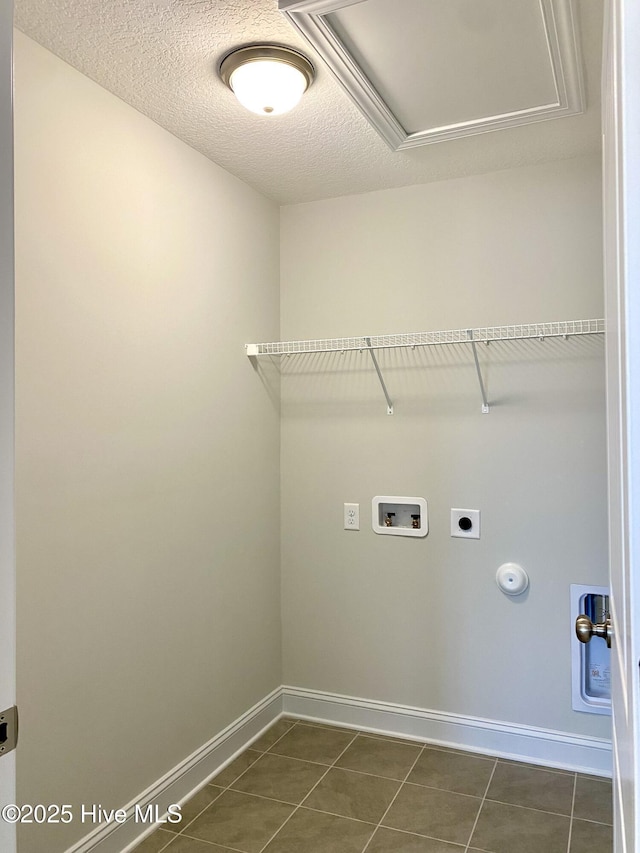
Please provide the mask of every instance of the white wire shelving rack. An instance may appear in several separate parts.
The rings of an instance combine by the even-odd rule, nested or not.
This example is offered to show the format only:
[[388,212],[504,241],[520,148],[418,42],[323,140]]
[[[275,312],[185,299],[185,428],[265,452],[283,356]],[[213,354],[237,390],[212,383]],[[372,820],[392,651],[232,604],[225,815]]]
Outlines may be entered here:
[[553,338],[567,338],[583,335],[604,335],[606,322],[602,319],[588,319],[540,323],[471,328],[452,330],[353,337],[246,344],[246,354],[251,358],[262,356],[288,356],[300,354],[357,351],[367,351],[370,355],[387,402],[387,414],[393,414],[393,406],[375,352],[382,349],[410,348],[456,344],[471,345],[482,398],[482,413],[489,413],[489,406],[476,347],[478,343],[489,344],[493,342]]

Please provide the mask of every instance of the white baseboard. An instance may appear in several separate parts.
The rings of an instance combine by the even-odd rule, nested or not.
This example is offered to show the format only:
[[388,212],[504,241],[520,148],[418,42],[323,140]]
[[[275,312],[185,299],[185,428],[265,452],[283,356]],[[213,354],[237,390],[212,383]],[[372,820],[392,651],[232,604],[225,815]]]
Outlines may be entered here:
[[284,713],[310,720],[333,723],[361,730],[404,737],[483,754],[488,754],[519,761],[603,776],[611,776],[612,768],[611,741],[528,726],[434,711],[391,703],[374,701],[287,686],[282,689]]
[[126,806],[127,820],[123,823],[102,823],[65,853],[129,853],[149,833],[157,829],[157,824],[145,825],[135,821],[136,805],[144,812],[148,805],[157,806],[159,815],[164,815],[169,805],[185,802],[280,717],[283,713],[312,721],[405,738],[531,763],[605,776],[611,776],[611,744],[609,740],[574,735],[562,732],[453,714],[287,686],[276,689],[142,793]]
[[282,688],[279,687],[157,781],[126,806],[127,820],[122,823],[111,822],[99,825],[90,833],[66,851],[66,853],[127,853],[140,843],[144,836],[158,828],[157,824],[135,823],[136,805],[144,812],[148,805],[157,806],[159,815],[164,815],[169,805],[186,802],[189,798],[269,727],[282,713]]

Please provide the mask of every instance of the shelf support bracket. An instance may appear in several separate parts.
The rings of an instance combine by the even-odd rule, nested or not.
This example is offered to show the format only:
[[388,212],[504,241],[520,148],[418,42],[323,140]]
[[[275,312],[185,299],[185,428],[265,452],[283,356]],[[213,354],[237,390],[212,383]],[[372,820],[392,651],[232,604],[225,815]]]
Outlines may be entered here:
[[366,336],[365,340],[367,344],[368,351],[371,357],[387,403],[387,415],[393,415],[394,412],[393,405],[388,392],[375,354],[371,344],[371,338]]
[[478,357],[476,343],[473,333],[473,330],[468,329],[467,334],[471,343],[473,352],[477,375],[480,387],[482,399],[482,413],[486,414],[490,412],[490,410]]

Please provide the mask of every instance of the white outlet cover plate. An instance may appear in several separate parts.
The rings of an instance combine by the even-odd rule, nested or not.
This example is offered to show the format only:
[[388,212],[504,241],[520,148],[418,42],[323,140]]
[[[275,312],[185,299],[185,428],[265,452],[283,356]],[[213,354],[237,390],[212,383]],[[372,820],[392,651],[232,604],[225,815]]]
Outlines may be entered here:
[[344,503],[344,530],[360,530],[359,511],[359,503]]
[[[480,511],[471,509],[451,508],[451,537],[473,539],[480,539]],[[471,522],[471,527],[466,530],[460,527],[460,520],[467,517]]]

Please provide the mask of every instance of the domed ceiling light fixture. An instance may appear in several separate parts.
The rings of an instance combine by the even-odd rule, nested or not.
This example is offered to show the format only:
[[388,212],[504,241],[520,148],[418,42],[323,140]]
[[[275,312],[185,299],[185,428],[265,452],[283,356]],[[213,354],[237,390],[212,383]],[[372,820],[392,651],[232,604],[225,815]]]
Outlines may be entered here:
[[275,45],[262,44],[242,47],[233,51],[224,57],[219,66],[219,74],[223,82],[232,90],[239,102],[249,110],[259,115],[270,116],[283,114],[295,107],[314,79],[315,73],[312,63],[303,55],[292,49]]

